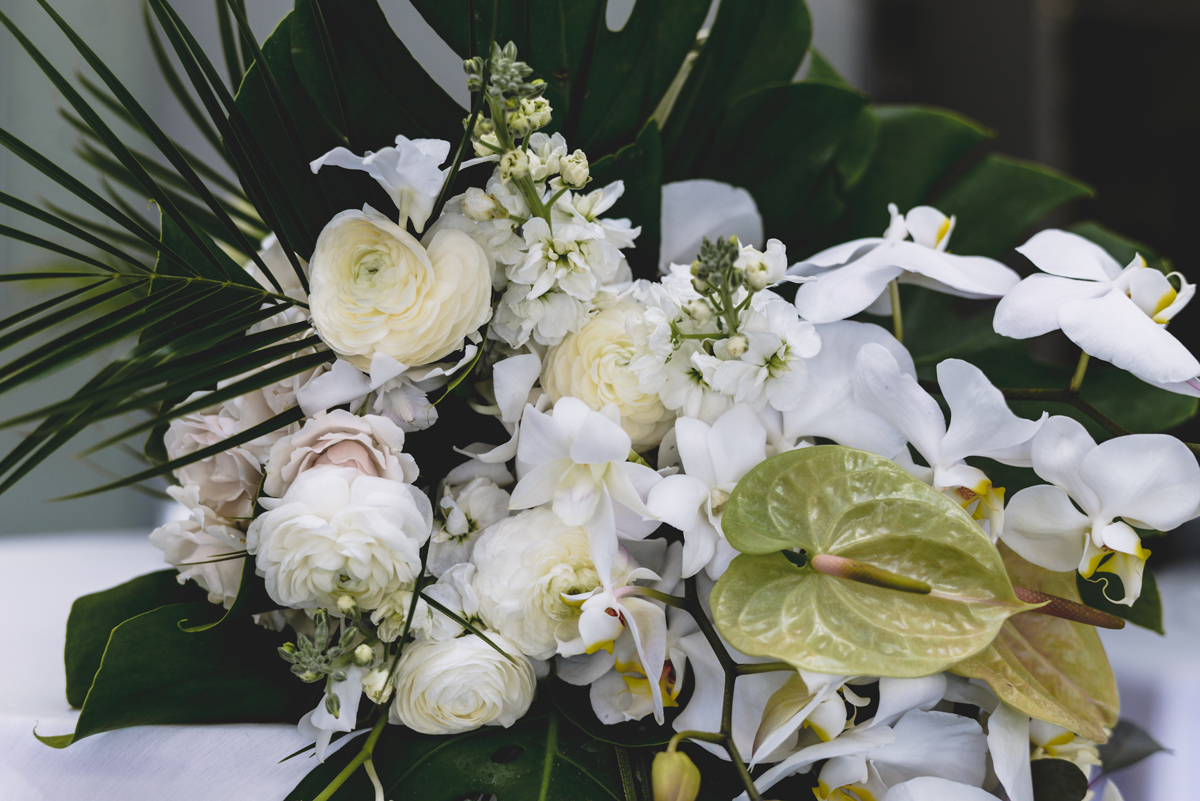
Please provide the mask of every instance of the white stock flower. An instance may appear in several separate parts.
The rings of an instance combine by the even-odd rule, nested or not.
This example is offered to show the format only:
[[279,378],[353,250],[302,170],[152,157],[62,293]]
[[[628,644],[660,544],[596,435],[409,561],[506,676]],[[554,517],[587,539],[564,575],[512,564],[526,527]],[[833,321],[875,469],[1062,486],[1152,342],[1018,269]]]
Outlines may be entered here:
[[[1191,299],[1196,289],[1178,273],[1171,273],[1181,282],[1178,292],[1161,272],[1148,267],[1140,254],[1124,269],[1103,249],[1081,236],[1058,230],[1045,230],[1017,249],[1044,272],[1029,276],[1003,296],[996,310],[994,325],[997,333],[1022,340],[1059,329],[1085,352],[1127,370],[1142,380],[1185,394],[1200,393],[1195,380],[1200,373],[1200,362],[1164,327]],[[1191,391],[1185,386],[1192,380]]]
[[680,530],[684,536],[682,576],[689,578],[707,567],[710,578],[719,577],[737,552],[725,541],[720,522],[724,507],[738,481],[754,467],[766,459],[766,431],[747,405],[737,405],[720,417],[712,426],[688,417],[679,418],[675,424],[676,441],[684,473],[668,476],[652,488],[647,500],[647,507],[666,523]]
[[305,422],[300,431],[283,437],[274,444],[267,462],[263,490],[267,495],[278,498],[284,495],[299,474],[315,466],[330,464],[345,467],[352,467],[365,474],[407,483],[415,482],[419,471],[412,456],[403,452],[404,432],[387,418],[376,415],[359,416],[341,409],[330,412],[320,412]]
[[[175,470],[175,475],[183,487],[197,486],[199,502],[211,508],[219,516],[236,522],[249,520],[253,512],[255,497],[262,479],[260,455],[248,443],[230,448]],[[240,422],[240,409],[235,401],[227,401],[171,420],[163,439],[168,460],[176,460],[194,452],[220,443],[246,429]],[[203,398],[206,393],[194,393],[184,401],[189,404]]]
[[1036,473],[1051,484],[1031,487],[1018,492],[1009,502],[1003,541],[1024,559],[1052,571],[1078,570],[1086,579],[1098,572],[1119,575],[1125,596],[1111,601],[1131,606],[1140,593],[1147,551],[1134,527],[1170,531],[1195,515],[1200,504],[1200,467],[1187,447],[1174,437],[1158,434],[1141,434],[1118,437],[1097,445],[1081,424],[1067,417],[1054,417],[1047,421],[1032,442],[1032,466]]
[[324,343],[361,370],[369,369],[373,355],[380,352],[409,367],[428,364],[461,348],[466,337],[479,329],[490,317],[491,276],[487,254],[469,235],[449,227],[435,232],[426,249],[405,230],[367,206],[363,211],[349,210],[336,215],[319,236],[311,263],[311,307],[313,322]]
[[767,250],[763,252],[750,245],[742,245],[734,267],[743,272],[747,282],[752,290],[760,291],[784,279],[788,265],[784,246],[778,239],[770,239],[767,244]]
[[893,355],[881,345],[867,343],[859,351],[855,367],[854,394],[857,402],[902,434],[924,458],[933,472],[929,480],[936,490],[949,494],[965,507],[977,502],[974,512],[976,519],[987,517],[993,542],[1003,528],[1003,497],[982,471],[965,463],[967,456],[982,456],[1015,466],[1029,467],[1031,442],[1047,417],[1034,421],[1015,416],[1000,393],[977,367],[958,359],[943,360],[937,367],[938,384],[950,409],[951,421],[948,429],[938,402],[918,384],[911,374],[902,371]]
[[247,550],[256,556],[258,572],[264,576],[268,593],[280,605],[304,609],[324,608],[337,615],[337,601],[343,594],[355,598],[362,609],[371,610],[416,578],[420,568],[419,549],[431,534],[432,508],[425,495],[409,484],[364,474],[352,468],[323,465],[301,472],[282,499],[261,499],[269,511],[255,520],[247,535]]
[[556,225],[552,232],[548,223],[540,217],[535,217],[524,223],[523,230],[527,251],[524,261],[507,270],[507,277],[514,283],[529,285],[528,299],[536,298],[556,288],[576,299],[587,301],[595,297],[600,288],[617,278],[622,262],[620,251],[607,241],[603,227],[594,223],[567,223]]
[[1014,271],[997,261],[985,257],[952,255],[946,251],[956,220],[929,206],[918,206],[901,216],[894,204],[889,206],[891,224],[883,237],[859,239],[830,248],[790,267],[787,274],[810,278],[797,291],[795,304],[802,317],[817,324],[844,319],[869,308],[876,314],[891,314],[888,285],[892,280],[917,284],[937,291],[970,298],[994,298],[1003,296],[1021,280]]
[[536,682],[532,665],[513,643],[500,634],[488,633],[489,639],[515,661],[511,661],[477,636],[469,635],[445,641],[425,640],[410,643],[405,649],[396,670],[396,695],[390,710],[389,720],[424,734],[439,735],[457,734],[487,725],[511,726],[526,713],[533,699]]
[[210,603],[222,603],[227,609],[231,606],[238,592],[243,568],[244,559],[211,560],[245,550],[245,536],[231,522],[222,518],[199,501],[199,486],[193,485],[188,487],[169,487],[167,491],[173,499],[188,509],[190,515],[187,519],[169,522],[155,529],[150,535],[151,543],[164,552],[164,560],[180,569],[178,579],[181,584],[191,579],[207,592]]
[[530,176],[535,182],[543,182],[560,171],[562,161],[567,155],[567,144],[561,134],[557,133],[550,135],[543,133],[534,133],[529,139],[528,159]]
[[428,570],[439,577],[456,564],[468,561],[483,530],[508,516],[509,493],[497,486],[495,482],[485,477],[477,477],[462,485],[455,486],[447,484],[438,503],[438,521],[435,526],[428,557]]
[[609,209],[624,194],[624,182],[619,180],[586,194],[566,192],[559,199],[553,208],[553,219],[555,224],[572,221],[599,224],[604,230],[606,240],[615,247],[622,249],[634,247],[634,241],[641,233],[641,227],[632,227],[630,220],[625,218],[618,219],[602,218],[601,214]]
[[510,639],[522,653],[536,659],[549,659],[559,647],[556,633],[564,622],[577,620],[581,613],[578,604],[571,604],[565,596],[587,593],[602,585],[591,556],[586,529],[578,525],[567,525],[548,508],[534,508],[502,520],[488,528],[477,541],[472,559],[476,567],[475,589],[478,594],[481,614],[488,625]]
[[531,339],[539,345],[550,346],[557,344],[569,333],[580,330],[588,319],[593,308],[591,302],[580,300],[562,291],[553,290],[535,297],[529,297],[532,287],[526,284],[510,283],[497,306],[496,314],[489,333],[514,348],[522,347]]
[[553,402],[568,395],[580,399],[595,412],[610,404],[615,405],[620,415],[622,428],[629,434],[635,451],[657,446],[675,416],[664,407],[658,395],[640,390],[638,379],[629,368],[634,346],[626,330],[626,322],[641,316],[645,310],[635,302],[623,301],[598,313],[576,333],[569,334],[546,353],[540,383]]
[[584,187],[590,179],[589,161],[586,155],[581,149],[577,149],[572,153],[560,160],[560,173],[563,184],[569,188],[580,189]]
[[376,152],[367,151],[361,158],[343,147],[336,148],[310,163],[311,172],[316,173],[325,165],[366,172],[386,191],[398,208],[401,226],[411,219],[416,230],[421,232],[432,211],[443,182],[445,173],[439,166],[447,160],[451,143],[442,140],[424,139],[410,140],[402,135],[395,138],[396,147],[388,147]]

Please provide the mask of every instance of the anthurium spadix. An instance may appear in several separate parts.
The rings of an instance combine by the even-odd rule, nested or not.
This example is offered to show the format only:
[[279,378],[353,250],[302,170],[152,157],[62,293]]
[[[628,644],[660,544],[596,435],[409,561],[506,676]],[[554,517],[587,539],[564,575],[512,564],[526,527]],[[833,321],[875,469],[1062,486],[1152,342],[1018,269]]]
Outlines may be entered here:
[[888,285],[894,280],[921,285],[938,291],[969,298],[1000,298],[1020,281],[1018,274],[1000,262],[984,257],[954,255],[947,250],[956,220],[929,206],[915,207],[902,216],[893,203],[889,208],[891,222],[884,236],[856,240],[832,247],[790,267],[787,275],[811,278],[799,287],[795,300],[796,307],[802,317],[814,323],[826,323],[844,319],[865,310],[878,314],[891,313]]
[[1003,496],[982,471],[965,463],[967,456],[983,456],[1011,465],[1030,467],[1030,443],[1044,420],[1032,421],[1013,415],[1000,392],[977,367],[957,359],[944,360],[937,367],[938,383],[952,415],[948,429],[937,401],[921,387],[913,376],[902,369],[892,353],[879,344],[866,344],[859,351],[855,367],[854,391],[857,402],[901,433],[924,458],[932,470],[931,482],[936,489],[952,495],[965,507],[974,504],[975,519],[987,518],[993,541],[1002,530]]
[[[728,501],[721,523],[728,541],[741,552],[714,587],[710,600],[716,627],[731,645],[744,653],[787,661],[800,670],[845,675],[916,677],[938,672],[989,645],[1008,616],[1034,607],[1018,601],[996,548],[967,513],[954,502],[881,456],[837,446],[822,445],[783,453],[765,460],[741,480]],[[867,574],[868,583],[849,580],[827,566],[831,563]]]
[[1139,434],[1115,438],[1097,445],[1079,422],[1067,417],[1051,417],[1032,441],[1032,467],[1039,476],[1052,483],[1023,489],[1010,500],[1003,541],[1025,560],[1053,571],[1077,570],[1087,579],[1099,572],[1120,576],[1125,596],[1109,600],[1131,606],[1140,594],[1147,551],[1134,527],[1170,531],[1194,516],[1200,503],[1200,467],[1187,447],[1176,438],[1157,434]]
[[[1101,247],[1078,235],[1058,230],[1039,232],[1018,250],[1042,271],[1024,279],[1001,299],[995,312],[994,327],[998,334],[1022,340],[1059,329],[1086,353],[1109,362],[1150,383],[1184,394],[1200,394],[1200,362],[1164,327],[1192,298],[1196,289],[1177,272],[1167,276],[1148,266],[1140,254],[1124,269]],[[1172,276],[1180,283],[1177,290],[1169,281]]]

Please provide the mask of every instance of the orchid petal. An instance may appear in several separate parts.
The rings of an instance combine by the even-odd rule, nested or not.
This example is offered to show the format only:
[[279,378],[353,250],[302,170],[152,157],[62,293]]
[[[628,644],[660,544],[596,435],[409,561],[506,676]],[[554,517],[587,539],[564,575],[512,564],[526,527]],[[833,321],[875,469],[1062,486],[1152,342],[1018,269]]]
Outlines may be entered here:
[[689,264],[697,257],[703,238],[716,239],[736,235],[742,245],[758,246],[763,240],[763,223],[754,200],[747,190],[720,182],[702,179],[666,183],[662,188],[662,206],[660,264],[663,268],[672,263]]
[[806,277],[817,276],[831,269],[842,266],[861,258],[867,253],[885,242],[885,238],[871,237],[851,241],[833,246],[789,267],[785,274],[789,276]]
[[860,349],[855,366],[854,393],[856,401],[897,430],[933,465],[941,463],[941,443],[946,434],[945,420],[938,404],[909,374],[902,372],[894,356],[885,348],[876,344],[867,344]]
[[1024,339],[1042,335],[1060,328],[1059,312],[1064,304],[1073,301],[1099,298],[1111,290],[1111,284],[1107,282],[1082,281],[1039,273],[1027,277],[1005,294],[998,303],[994,317],[993,326],[996,333],[1009,338]]
[[[973,256],[961,256],[944,253],[922,246],[914,242],[898,242],[886,251],[888,263],[903,268],[904,271],[931,279],[934,283],[930,288],[976,298],[990,298],[1001,297],[1019,283],[1020,277],[1015,271],[999,262],[988,258]],[[916,280],[907,276],[901,280]]]
[[664,722],[664,708],[660,679],[666,659],[666,625],[665,612],[660,606],[640,598],[626,598],[622,604],[625,615],[625,622],[634,640],[640,661],[648,679],[654,705],[654,714],[656,722],[661,726]]
[[659,519],[684,533],[686,543],[686,536],[696,525],[697,521],[701,519],[700,508],[709,497],[710,489],[700,480],[688,475],[677,474],[664,478],[650,491],[646,505]]
[[937,366],[938,383],[950,409],[950,426],[941,445],[943,461],[953,462],[973,455],[998,458],[1008,464],[1027,467],[1031,465],[1030,449],[1032,440],[1044,420],[1033,421],[1018,417],[1010,410],[1002,394],[978,367],[957,359],[947,359]]
[[919,678],[901,678],[881,677],[879,684],[879,705],[875,715],[869,725],[892,725],[904,714],[913,709],[927,710],[941,700],[947,690],[947,681],[944,674],[936,674]]
[[[799,773],[807,772],[815,762],[849,754],[866,753],[885,746],[895,741],[896,736],[890,727],[880,726],[872,728],[857,728],[849,730],[833,740],[806,747],[769,769],[755,781],[756,788],[762,793],[784,778]],[[738,801],[748,797],[744,794],[738,797]]]
[[1059,487],[1048,485],[1041,485],[1020,490],[1010,501],[1005,510],[1005,523],[1001,538],[1012,550],[1027,561],[1052,571],[1063,572],[1074,570],[1083,557],[1086,533],[1090,525],[1089,519],[1075,508],[1066,492]]
[[645,487],[654,487],[662,478],[657,472],[646,466],[632,463],[613,464],[606,475],[605,482],[612,499],[623,506],[647,518],[654,519],[656,515],[644,504],[643,493],[638,491],[638,485]]
[[496,401],[501,411],[501,420],[507,423],[516,423],[522,415],[530,392],[536,383],[541,371],[541,362],[536,354],[524,354],[505,359],[497,363],[493,369],[493,382]]
[[987,740],[995,772],[1011,801],[1034,801],[1029,749],[1029,716],[1002,703],[988,718],[988,731]]
[[1057,229],[1041,231],[1016,250],[1027,258],[1043,272],[1072,279],[1082,279],[1101,282],[1112,280],[1120,274],[1122,267],[1104,249],[1084,237]]
[[1160,434],[1142,434],[1115,438],[1102,443],[1084,457],[1079,468],[1081,479],[1100,496],[1099,514],[1106,519],[1121,517],[1138,521],[1163,531],[1174,529],[1193,516],[1200,505],[1200,466],[1187,446],[1174,437]]
[[620,425],[598,412],[588,415],[579,428],[570,447],[570,457],[578,464],[602,464],[612,462],[622,463],[626,461],[632,448],[631,438]]
[[715,421],[707,438],[711,461],[718,480],[713,484],[735,483],[753,468],[766,459],[766,431],[752,409],[744,404],[737,404]]
[[329,371],[315,377],[297,393],[297,401],[306,416],[311,417],[322,411],[347,403],[351,403],[368,395],[372,388],[369,377],[348,361],[337,359]]
[[571,444],[568,435],[552,416],[536,409],[530,405],[526,405],[521,423],[521,434],[517,448],[517,458],[519,462],[532,466],[569,458]]
[[795,306],[801,317],[813,323],[828,323],[845,319],[866,309],[887,287],[889,283],[904,271],[876,254],[890,246],[882,245],[854,262],[823,274],[816,280],[800,284],[795,299]]
[[994,801],[995,796],[977,787],[937,777],[919,777],[891,787],[880,801]]
[[1081,423],[1064,416],[1052,416],[1043,425],[1034,439],[1031,450],[1033,468],[1040,477],[1065,490],[1089,516],[1100,511],[1100,500],[1096,493],[1080,475],[1080,466],[1085,456],[1096,448],[1096,444]]
[[884,783],[890,786],[921,776],[935,776],[976,786],[981,785],[986,775],[987,742],[980,725],[977,721],[953,713],[913,710],[904,714],[892,729],[896,737],[893,741],[874,750],[868,756]]
[[511,493],[509,508],[514,510],[531,508],[553,501],[563,474],[573,466],[568,460],[560,459],[539,464],[523,476]]
[[685,472],[710,487],[715,487],[718,483],[716,471],[709,448],[709,436],[712,428],[707,424],[692,417],[680,417],[675,424],[675,428],[678,453]]

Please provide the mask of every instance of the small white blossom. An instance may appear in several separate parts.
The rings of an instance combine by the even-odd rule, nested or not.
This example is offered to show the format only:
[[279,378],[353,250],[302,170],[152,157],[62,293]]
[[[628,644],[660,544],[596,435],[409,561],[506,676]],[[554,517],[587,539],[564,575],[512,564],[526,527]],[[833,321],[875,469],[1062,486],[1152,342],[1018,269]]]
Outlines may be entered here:
[[483,530],[508,516],[509,493],[499,487],[490,478],[478,477],[462,485],[444,487],[436,512],[439,519],[435,526],[428,558],[428,570],[438,577],[456,564],[468,561]]

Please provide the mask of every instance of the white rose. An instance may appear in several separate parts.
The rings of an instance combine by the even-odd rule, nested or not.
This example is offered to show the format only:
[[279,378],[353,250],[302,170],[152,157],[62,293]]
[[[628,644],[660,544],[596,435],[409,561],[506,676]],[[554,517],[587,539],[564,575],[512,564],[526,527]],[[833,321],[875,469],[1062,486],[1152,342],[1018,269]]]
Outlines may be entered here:
[[[236,522],[249,519],[253,512],[254,500],[262,479],[261,461],[262,450],[248,443],[223,451],[175,470],[175,474],[184,488],[195,486],[198,490],[198,502],[208,506],[219,516]],[[164,446],[169,460],[175,460],[218,443],[245,430],[241,422],[241,409],[236,398],[172,420],[164,437]],[[203,397],[205,393],[193,393],[184,403],[190,403]]]
[[586,528],[564,524],[549,508],[535,508],[503,520],[487,529],[476,544],[472,559],[477,571],[474,583],[483,620],[512,641],[521,652],[535,659],[547,659],[557,651],[556,632],[561,624],[576,621],[581,609],[565,601],[563,596],[586,593],[602,585],[591,558]]
[[657,445],[670,427],[676,415],[665,407],[657,394],[644,392],[629,365],[634,355],[634,345],[626,329],[626,321],[640,318],[645,310],[637,304],[626,301],[598,313],[576,333],[566,335],[558,346],[550,347],[543,364],[541,383],[553,402],[567,396],[577,397],[596,412],[612,403],[620,411],[622,428],[630,435],[635,449],[642,450]]
[[178,579],[181,584],[191,579],[208,592],[208,600],[212,603],[222,603],[227,609],[231,606],[238,592],[243,568],[244,559],[210,560],[245,549],[245,540],[241,531],[229,521],[222,518],[199,501],[199,488],[194,485],[187,487],[170,487],[166,490],[175,500],[186,507],[192,515],[188,519],[170,522],[154,530],[150,536],[151,543],[163,551],[166,562],[180,568]]
[[347,210],[335,216],[320,234],[310,266],[310,303],[313,322],[323,341],[338,354],[362,370],[369,370],[372,356],[381,352],[410,367],[431,363],[461,348],[465,337],[480,328],[490,317],[491,278],[488,255],[469,235],[451,228],[441,229],[430,239],[427,249],[403,229],[368,206],[363,211]]
[[489,725],[511,726],[527,711],[533,699],[536,681],[532,665],[509,640],[499,634],[488,633],[494,644],[515,659],[515,664],[478,637],[471,635],[444,641],[424,640],[410,643],[405,649],[396,670],[396,697],[391,707],[390,720],[422,733],[435,735],[456,734]]
[[365,474],[407,483],[414,483],[419,473],[413,456],[403,453],[404,433],[396,424],[386,417],[375,415],[358,416],[342,409],[330,412],[319,412],[305,423],[301,430],[278,440],[272,448],[266,467],[266,476],[263,488],[266,494],[277,498],[283,496],[299,474],[315,466],[329,464],[354,468]]
[[419,547],[430,537],[433,511],[427,497],[411,485],[365,474],[354,468],[320,465],[300,473],[282,499],[261,499],[269,511],[255,520],[247,534],[247,550],[256,556],[258,573],[264,576],[269,596],[279,604],[293,608],[324,608],[336,615],[339,596],[351,595],[363,610],[371,610],[406,586],[411,587],[420,569]]

